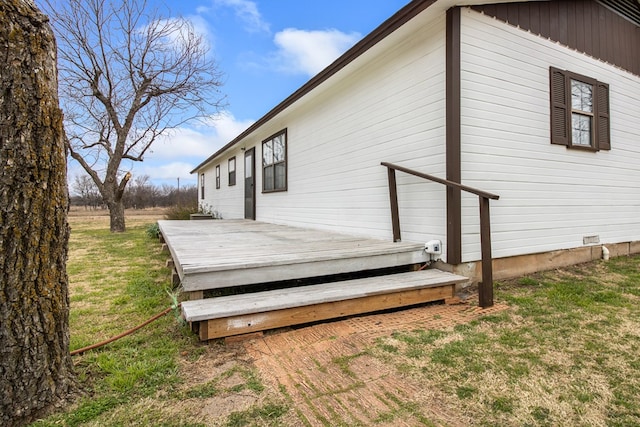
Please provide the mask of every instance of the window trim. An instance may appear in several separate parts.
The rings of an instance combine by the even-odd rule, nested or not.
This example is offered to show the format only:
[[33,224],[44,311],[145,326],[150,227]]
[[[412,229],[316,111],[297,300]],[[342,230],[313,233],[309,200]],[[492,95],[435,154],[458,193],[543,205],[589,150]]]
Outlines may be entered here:
[[220,189],[221,185],[221,176],[220,165],[216,165],[215,169],[216,175],[216,189]]
[[[283,192],[288,190],[288,136],[287,127],[262,141],[261,149],[262,167],[262,193],[268,193]],[[265,144],[282,135],[284,138],[284,160],[267,164],[265,164],[264,151]],[[284,164],[284,186],[281,188],[276,188],[276,182],[275,165]],[[266,182],[265,177],[265,169],[270,166],[274,166],[273,181],[273,189],[267,190],[265,186]]]
[[[596,137],[596,122],[597,118],[596,113],[596,105],[597,97],[596,93],[597,89],[597,81],[592,79],[583,79],[571,78],[568,80],[571,97],[570,103],[571,133],[571,137],[568,142],[570,146],[575,148],[579,147],[590,148],[594,148],[598,146],[598,141]],[[591,111],[584,110],[575,108],[573,104],[573,98],[574,82],[583,84],[591,87]],[[589,145],[579,144],[574,144],[574,130],[574,120],[576,115],[582,117],[588,117],[590,126],[589,133]]]
[[[610,104],[609,85],[592,78],[566,70],[550,67],[549,71],[550,85],[550,122],[551,144],[563,145],[571,149],[591,151],[610,150]],[[593,122],[591,142],[591,146],[573,144],[572,131],[572,116],[574,111],[572,107],[571,96],[571,80],[593,85]]]
[[[228,185],[231,186],[235,186],[236,184],[236,157],[234,156],[228,160]],[[233,166],[233,171],[232,168],[232,164]]]
[[204,200],[205,198],[205,175],[206,174],[202,173],[200,175],[200,180],[201,200]]

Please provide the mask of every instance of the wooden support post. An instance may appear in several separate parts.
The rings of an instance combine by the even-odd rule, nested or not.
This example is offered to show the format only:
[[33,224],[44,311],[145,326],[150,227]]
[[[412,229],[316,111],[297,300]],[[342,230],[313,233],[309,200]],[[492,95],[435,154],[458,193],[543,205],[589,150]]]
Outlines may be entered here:
[[204,299],[204,293],[201,289],[200,291],[195,291],[185,292],[185,299],[191,301]]
[[395,170],[388,167],[389,193],[390,197],[391,211],[392,222],[393,236],[393,241],[397,242],[401,241],[401,237],[399,217],[399,210],[397,192],[397,188]]
[[198,331],[199,337],[201,341],[205,341],[209,340],[209,333],[208,322],[209,321],[206,320],[198,322]]
[[178,273],[174,270],[173,269],[171,277],[172,285],[174,288],[180,285],[181,281]]
[[479,196],[480,214],[480,228],[481,246],[482,268],[482,281],[479,287],[479,303],[480,307],[485,308],[493,306],[493,284],[492,263],[491,244],[490,221],[490,214],[489,199],[485,197]]

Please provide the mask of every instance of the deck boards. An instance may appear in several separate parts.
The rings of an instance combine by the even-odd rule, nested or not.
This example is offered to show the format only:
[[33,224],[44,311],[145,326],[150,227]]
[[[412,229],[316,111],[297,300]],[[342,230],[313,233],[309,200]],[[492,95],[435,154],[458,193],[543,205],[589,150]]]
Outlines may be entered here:
[[160,229],[170,251],[185,291],[196,291],[282,280],[286,280],[419,263],[427,261],[422,244],[386,241],[358,237],[336,233],[244,220],[209,220],[205,221],[159,221]]

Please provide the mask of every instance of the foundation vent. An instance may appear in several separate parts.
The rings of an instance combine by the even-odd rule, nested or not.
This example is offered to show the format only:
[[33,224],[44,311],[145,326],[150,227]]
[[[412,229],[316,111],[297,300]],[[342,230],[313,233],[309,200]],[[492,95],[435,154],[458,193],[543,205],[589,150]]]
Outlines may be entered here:
[[591,236],[583,236],[583,243],[584,245],[595,244],[599,244],[600,242],[600,240],[599,235],[593,235]]

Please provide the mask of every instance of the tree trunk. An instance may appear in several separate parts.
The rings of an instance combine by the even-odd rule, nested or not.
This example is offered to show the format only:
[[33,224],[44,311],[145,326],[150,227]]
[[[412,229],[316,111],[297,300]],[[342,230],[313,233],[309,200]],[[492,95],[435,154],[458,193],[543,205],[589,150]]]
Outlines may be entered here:
[[125,210],[123,197],[125,188],[131,177],[131,173],[128,171],[118,184],[116,173],[118,168],[110,166],[107,171],[104,184],[96,182],[100,192],[103,201],[107,206],[110,216],[110,232],[122,232],[126,231],[125,224]]
[[108,203],[108,206],[110,218],[110,232],[123,232],[126,230],[125,225],[125,210],[123,201],[121,199],[118,201]]
[[68,313],[69,307],[66,267],[69,231],[67,220],[68,202],[66,174],[66,158],[63,141],[62,115],[58,105],[55,42],[46,17],[39,12],[31,0],[0,0],[0,144],[0,304],[0,424],[4,426],[20,426],[50,412],[66,402],[72,395],[76,386],[69,349]]

